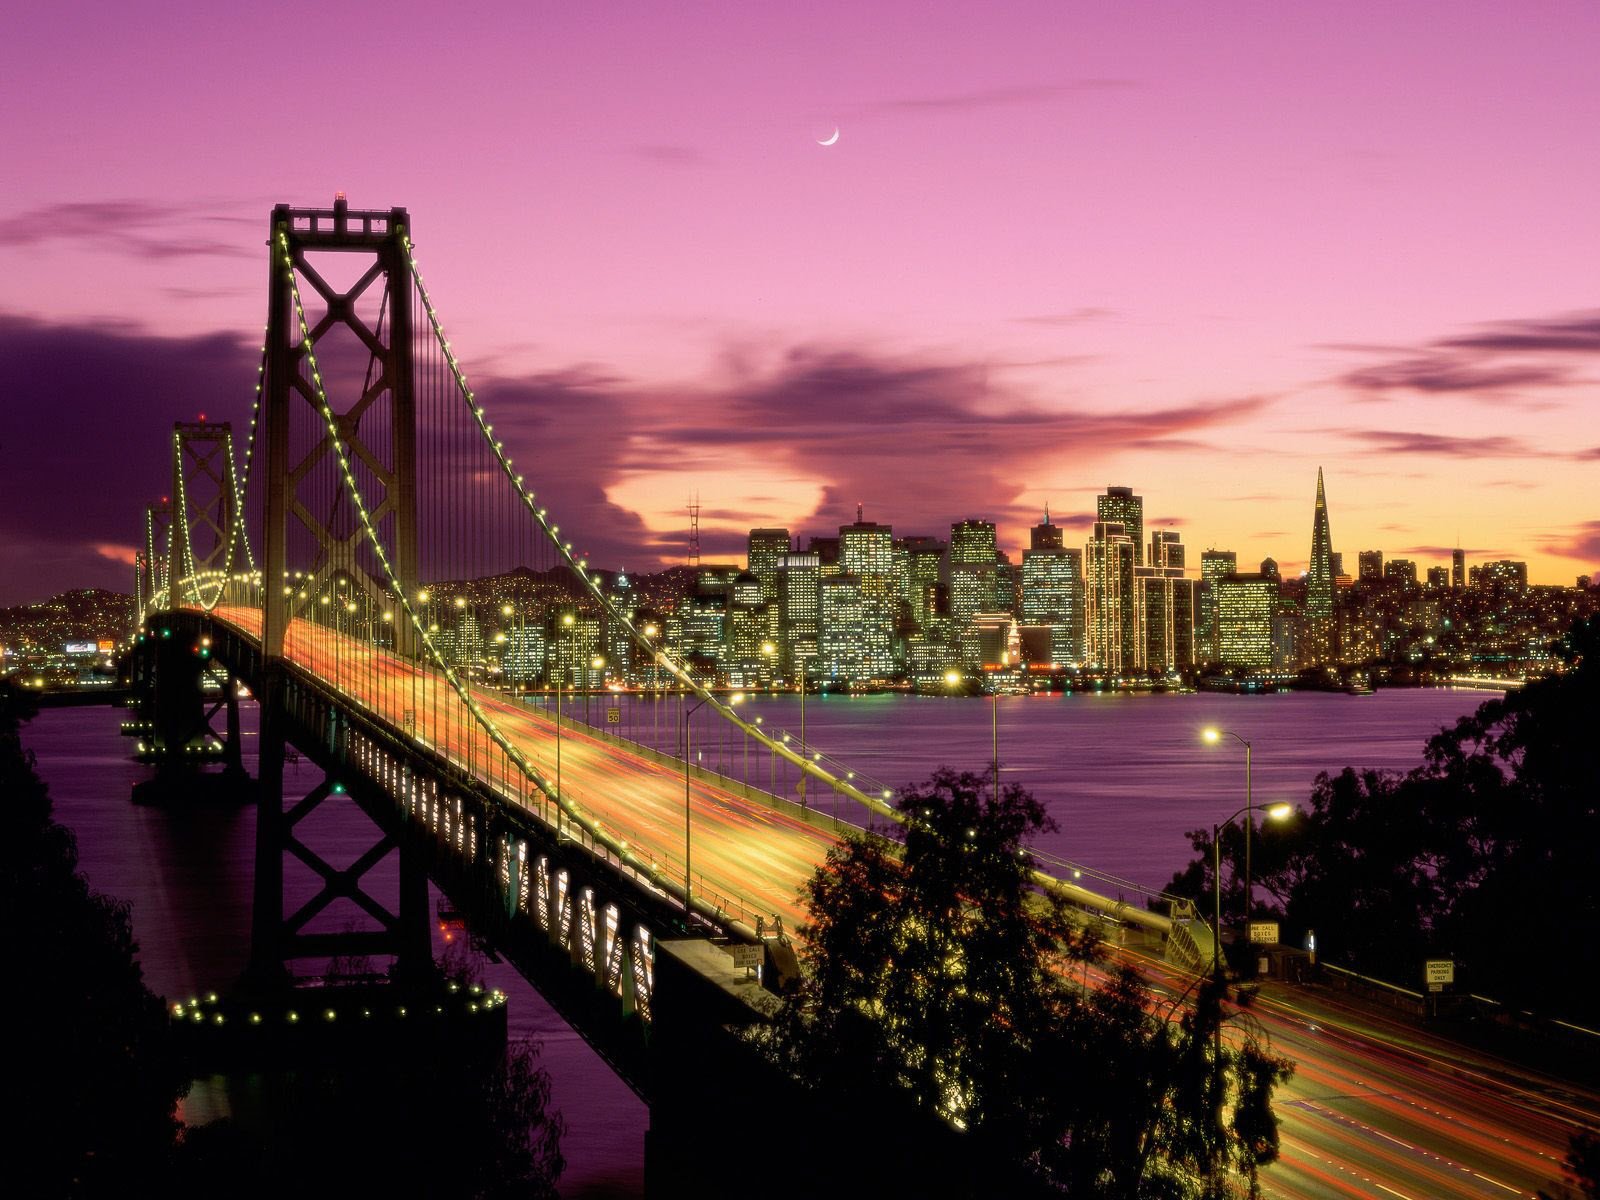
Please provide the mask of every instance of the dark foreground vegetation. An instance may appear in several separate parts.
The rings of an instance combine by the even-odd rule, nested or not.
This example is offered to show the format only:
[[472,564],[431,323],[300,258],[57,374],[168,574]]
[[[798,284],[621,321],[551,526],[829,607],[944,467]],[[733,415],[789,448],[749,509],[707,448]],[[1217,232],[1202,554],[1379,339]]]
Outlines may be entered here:
[[92,891],[80,870],[74,835],[52,819],[49,795],[20,742],[20,728],[30,714],[22,697],[0,684],[0,916],[5,922],[9,968],[0,994],[7,1121],[0,1123],[0,1156],[7,1195],[37,1197],[151,1194],[158,1186],[189,1195],[304,1195],[553,1196],[562,1165],[560,1116],[546,1113],[550,1083],[531,1044],[518,1044],[490,1070],[410,1056],[360,1070],[284,1070],[230,1080],[229,1097],[239,1117],[190,1128],[174,1116],[190,1078],[162,1001],[143,982],[126,906]]
[[1239,1181],[1254,1195],[1257,1170],[1278,1155],[1271,1095],[1290,1069],[1266,1048],[1248,1011],[1225,1011],[1220,987],[1207,982],[1176,1001],[1152,994],[1131,970],[1107,966],[1109,985],[1085,990],[1081,968],[1094,951],[1067,910],[1032,888],[1025,843],[1049,822],[1040,803],[1015,784],[994,793],[992,778],[944,770],[897,801],[909,820],[902,856],[878,838],[855,838],[836,849],[808,885],[807,974],[763,1044],[766,1051],[803,1084],[836,1096],[881,1096],[962,1130],[971,1177],[950,1180],[951,1194],[1022,1194],[1015,1188],[1130,1200],[1214,1197]]
[[[1406,774],[1351,769],[1317,776],[1309,802],[1292,821],[1257,826],[1251,853],[1259,915],[1282,917],[1286,942],[1315,931],[1320,958],[1421,991],[1424,959],[1453,958],[1458,987],[1521,1008],[1600,1027],[1600,948],[1591,933],[1600,917],[1600,629],[1600,623],[1577,624],[1557,648],[1566,669],[1493,700],[1426,742],[1421,764]],[[1198,899],[1213,894],[1211,833],[1198,830],[1190,835],[1197,857],[1169,889]],[[1242,902],[1243,831],[1235,825],[1222,833],[1224,912],[1238,913]]]

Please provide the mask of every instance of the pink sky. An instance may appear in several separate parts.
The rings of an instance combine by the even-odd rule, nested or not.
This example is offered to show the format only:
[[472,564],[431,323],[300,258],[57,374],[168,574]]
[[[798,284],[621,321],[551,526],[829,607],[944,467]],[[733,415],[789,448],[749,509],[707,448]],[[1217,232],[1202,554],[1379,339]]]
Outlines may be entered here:
[[[1061,517],[1082,516],[1109,482],[1144,493],[1148,525],[1174,518],[1186,541],[1298,567],[1308,554],[1316,467],[1326,470],[1335,548],[1442,562],[1458,538],[1471,557],[1525,557],[1536,582],[1564,582],[1600,566],[1600,425],[1595,398],[1600,332],[1593,249],[1599,243],[1600,9],[1592,4],[1054,4],[639,5],[611,6],[274,6],[248,16],[229,6],[32,6],[9,17],[0,64],[9,117],[0,127],[0,384],[94,430],[125,429],[151,448],[143,493],[126,495],[126,520],[25,503],[68,486],[45,450],[46,424],[0,425],[0,556],[36,555],[43,520],[67,546],[38,582],[103,582],[144,498],[162,491],[164,428],[192,393],[163,383],[163,361],[256,336],[265,312],[264,232],[271,203],[324,204],[341,188],[356,207],[409,207],[421,262],[457,349],[506,427],[556,419],[565,455],[528,473],[609,567],[623,554],[594,524],[635,513],[670,556],[688,493],[699,492],[715,547],[757,523],[824,533],[864,502],[870,516],[921,533],[968,514],[994,517],[1013,548],[1044,501]],[[242,419],[253,380],[218,369],[214,413]],[[83,387],[70,348],[93,336],[110,386]],[[129,453],[122,434],[73,447],[89,471]],[[120,397],[119,354],[150,375]],[[0,602],[39,591],[13,582]]]

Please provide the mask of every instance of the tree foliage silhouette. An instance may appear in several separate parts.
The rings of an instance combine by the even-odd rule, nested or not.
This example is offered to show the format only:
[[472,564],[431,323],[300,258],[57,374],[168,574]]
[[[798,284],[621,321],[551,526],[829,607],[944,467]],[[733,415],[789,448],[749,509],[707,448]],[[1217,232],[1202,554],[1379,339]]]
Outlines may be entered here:
[[992,777],[943,770],[897,800],[908,819],[903,848],[874,837],[854,837],[836,848],[805,888],[811,921],[803,930],[806,972],[763,1043],[773,1058],[804,1084],[844,1096],[864,1090],[916,1106],[963,1131],[974,1160],[1030,1176],[1041,1186],[1133,1200],[1221,1196],[1232,1177],[1249,1180],[1278,1153],[1270,1095],[1290,1069],[1267,1051],[1252,1022],[1226,1015],[1220,984],[1202,984],[1189,1004],[1162,1006],[1131,969],[1111,969],[1107,985],[1088,991],[1075,982],[1077,965],[1094,952],[1067,907],[1034,887],[1025,842],[1051,824],[1038,800],[1014,784],[995,792]]
[[[1449,956],[1458,963],[1458,982],[1523,1007],[1590,1021],[1600,1016],[1600,1002],[1589,983],[1600,969],[1592,941],[1569,935],[1600,920],[1600,877],[1593,868],[1600,838],[1600,623],[1579,623],[1558,646],[1566,668],[1484,704],[1425,743],[1422,764],[1405,775],[1351,769],[1317,776],[1303,819],[1258,830],[1253,855],[1254,876],[1294,930],[1316,929],[1321,954],[1364,971],[1402,981],[1417,980],[1424,956]],[[1169,886],[1191,896],[1210,895],[1210,831],[1190,834],[1197,857]],[[1222,855],[1237,868],[1243,835],[1226,830]]]
[[33,713],[16,691],[0,684],[0,911],[5,917],[8,957],[16,969],[0,992],[0,1018],[7,1032],[5,1071],[7,1091],[17,1099],[0,1135],[8,1181],[18,1195],[100,1195],[162,1178],[178,1126],[173,1113],[186,1082],[172,1060],[164,1003],[143,983],[126,905],[92,891],[80,869],[73,834],[53,820],[50,797],[20,739],[21,723]]

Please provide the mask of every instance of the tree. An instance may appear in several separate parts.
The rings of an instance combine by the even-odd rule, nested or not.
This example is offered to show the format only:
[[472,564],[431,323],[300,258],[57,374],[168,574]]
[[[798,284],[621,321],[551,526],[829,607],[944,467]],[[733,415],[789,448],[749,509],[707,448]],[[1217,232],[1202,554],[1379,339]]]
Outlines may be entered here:
[[1050,824],[1039,801],[1014,784],[996,793],[990,777],[942,769],[924,786],[903,791],[897,804],[907,819],[903,847],[863,835],[838,846],[804,889],[811,920],[803,930],[806,972],[764,1043],[770,1054],[804,1084],[843,1096],[862,1089],[888,1093],[961,1129],[977,1161],[1001,1164],[1054,1188],[1132,1199],[1218,1196],[1231,1169],[1248,1179],[1277,1153],[1269,1096],[1289,1071],[1248,1027],[1228,1030],[1220,984],[1201,986],[1193,1002],[1164,1012],[1134,972],[1116,969],[1107,988],[1087,993],[1075,983],[1072,965],[1093,951],[1067,906],[1035,888],[1025,842]]
[[[1424,956],[1454,957],[1460,980],[1480,992],[1523,1007],[1588,1020],[1600,1015],[1600,1006],[1587,982],[1599,967],[1593,945],[1568,933],[1600,921],[1600,882],[1592,868],[1600,837],[1600,623],[1577,624],[1559,647],[1565,668],[1487,703],[1425,743],[1422,763],[1408,774],[1345,771],[1319,775],[1302,818],[1286,826],[1262,828],[1256,842],[1255,877],[1277,900],[1290,928],[1318,930],[1322,953],[1357,969],[1396,980],[1415,980]],[[1192,896],[1209,895],[1210,835],[1201,830],[1190,835],[1198,858],[1172,881],[1173,889]],[[1238,840],[1225,835],[1220,849],[1238,873]]]
[[0,1020],[8,1031],[4,1070],[9,1093],[23,1100],[6,1119],[1,1149],[11,1186],[24,1195],[97,1195],[157,1181],[163,1176],[178,1126],[173,1111],[187,1084],[170,1051],[165,1006],[144,984],[126,906],[92,891],[80,870],[74,835],[53,820],[50,797],[20,741],[20,724],[32,714],[15,691],[0,684],[0,913],[5,913],[8,958],[17,971],[0,992]]

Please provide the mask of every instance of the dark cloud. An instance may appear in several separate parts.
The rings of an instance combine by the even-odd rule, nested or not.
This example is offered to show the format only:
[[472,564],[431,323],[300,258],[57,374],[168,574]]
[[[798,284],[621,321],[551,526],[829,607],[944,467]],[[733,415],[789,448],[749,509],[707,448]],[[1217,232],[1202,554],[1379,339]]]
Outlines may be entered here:
[[1386,430],[1343,430],[1338,432],[1341,436],[1364,443],[1379,453],[1421,455],[1456,458],[1572,458],[1570,454],[1549,453],[1533,448],[1521,439],[1502,435],[1475,437]]
[[1057,327],[1066,327],[1084,324],[1107,319],[1116,315],[1115,310],[1101,307],[1081,307],[1062,313],[1029,315],[1011,318],[1016,323]]
[[1335,381],[1364,399],[1382,400],[1397,392],[1431,395],[1459,395],[1491,401],[1526,391],[1569,388],[1593,382],[1585,370],[1600,352],[1600,311],[1588,311],[1556,317],[1502,320],[1480,324],[1470,332],[1436,338],[1412,347],[1333,343],[1325,348],[1348,352],[1380,355],[1385,360],[1342,373]]
[[1543,539],[1541,548],[1547,553],[1572,560],[1593,564],[1600,563],[1600,520],[1591,520],[1582,523],[1560,534],[1549,536]]
[[856,115],[895,114],[921,114],[932,115],[949,112],[967,112],[999,107],[1008,107],[1049,103],[1071,96],[1090,92],[1123,90],[1137,86],[1134,80],[1119,78],[1097,78],[1091,77],[1050,84],[1006,86],[884,101],[865,105],[856,110]]
[[[121,200],[60,202],[35,208],[0,220],[0,247],[31,247],[53,242],[76,242],[149,260],[210,256],[252,258],[261,255],[260,240],[242,236],[234,241],[195,236],[193,211],[190,207],[130,198]],[[243,219],[222,217],[215,220],[232,223]]]
[[[1414,545],[1400,549],[1395,553],[1428,557],[1439,559],[1449,559],[1458,547],[1442,545]],[[1501,555],[1505,553],[1502,549],[1485,547],[1463,547],[1463,552],[1469,556],[1482,557]]]
[[159,338],[126,327],[91,328],[54,325],[0,313],[0,388],[6,400],[0,429],[0,605],[37,600],[70,587],[103,586],[131,591],[132,572],[120,559],[142,536],[142,506],[170,490],[170,437],[172,422],[206,410],[213,420],[231,418],[240,430],[248,420],[259,349],[221,333],[190,338]]
[[1564,386],[1574,380],[1575,373],[1569,366],[1531,364],[1482,365],[1464,361],[1453,355],[1437,354],[1385,363],[1349,372],[1340,378],[1345,385],[1372,398],[1389,391],[1404,390],[1417,392],[1462,394],[1481,393],[1500,394],[1513,389]]
[[[854,520],[856,500],[869,500],[900,533],[946,534],[951,520],[977,515],[1000,521],[1007,543],[1040,518],[1035,502],[1019,503],[1038,479],[1089,466],[1136,445],[1168,450],[1257,413],[1273,400],[1252,396],[1146,409],[1084,410],[1040,407],[1023,392],[996,385],[985,365],[849,348],[803,346],[752,358],[712,379],[679,386],[646,385],[591,363],[524,376],[478,379],[477,395],[529,483],[593,564],[643,570],[682,561],[687,533],[650,531],[639,514],[613,498],[642,473],[680,478],[686,498],[700,473],[742,471],[778,479],[815,481],[823,499],[808,512],[734,512],[707,493],[707,513],[721,513],[723,525],[701,530],[703,553],[736,555],[750,524],[787,523],[796,530],[827,531]],[[201,412],[246,427],[259,347],[230,334],[165,339],[128,326],[61,326],[0,314],[0,386],[6,401],[0,451],[0,604],[32,600],[73,585],[129,586],[126,552],[139,540],[142,505],[169,490],[169,423]],[[1057,523],[1077,528],[1088,517],[1057,511]]]

